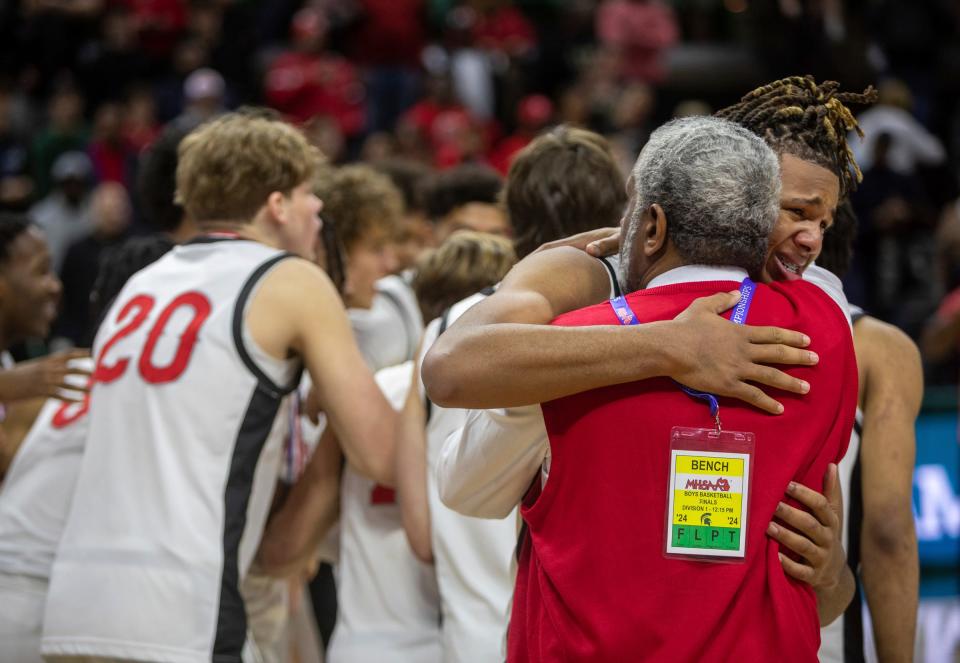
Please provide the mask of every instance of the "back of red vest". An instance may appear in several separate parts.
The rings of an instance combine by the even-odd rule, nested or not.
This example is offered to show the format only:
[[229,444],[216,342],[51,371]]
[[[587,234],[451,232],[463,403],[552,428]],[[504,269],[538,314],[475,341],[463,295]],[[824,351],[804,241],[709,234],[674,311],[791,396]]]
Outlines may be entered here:
[[[730,399],[719,399],[724,429],[752,432],[757,438],[749,506],[745,563],[713,563],[664,557],[671,428],[678,426],[711,428],[714,423],[705,404],[686,395],[670,379],[656,379],[593,390],[542,405],[552,451],[549,479],[542,492],[536,486],[522,511],[531,533],[522,550],[508,644],[510,661],[711,661],[742,660],[816,661],[820,629],[812,588],[786,576],[778,559],[779,545],[764,533],[791,480],[820,491],[827,464],[841,459],[849,439],[857,401],[857,371],[849,326],[838,306],[815,285],[799,282],[758,286],[749,313],[749,325],[774,325],[808,333],[821,360],[817,366],[792,368],[787,372],[812,384],[810,393],[802,397],[779,392],[772,394],[786,406],[783,415],[772,416]],[[641,322],[672,319],[696,298],[737,288],[734,282],[702,282],[666,286],[628,295],[628,301]],[[560,316],[553,324],[568,326],[619,324],[607,303]]]

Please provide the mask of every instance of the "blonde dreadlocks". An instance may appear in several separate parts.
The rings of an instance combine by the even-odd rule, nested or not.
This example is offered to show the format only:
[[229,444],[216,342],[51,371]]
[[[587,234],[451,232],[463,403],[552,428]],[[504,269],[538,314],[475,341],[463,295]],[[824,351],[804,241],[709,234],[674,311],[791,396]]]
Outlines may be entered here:
[[863,133],[846,104],[868,104],[876,101],[877,93],[871,85],[862,93],[838,92],[839,84],[835,81],[826,81],[818,85],[811,75],[784,78],[758,88],[743,96],[740,102],[717,112],[717,116],[737,123],[760,136],[779,154],[787,153],[822,166],[837,174],[840,180],[840,198],[851,192],[862,179],[862,174],[846,141],[848,131],[855,131],[862,139]]

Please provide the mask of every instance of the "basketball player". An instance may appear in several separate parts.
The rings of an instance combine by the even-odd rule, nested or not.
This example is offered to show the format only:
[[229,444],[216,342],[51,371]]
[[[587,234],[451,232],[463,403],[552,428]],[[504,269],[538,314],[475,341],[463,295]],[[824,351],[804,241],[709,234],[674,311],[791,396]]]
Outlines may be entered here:
[[379,479],[391,473],[380,447],[391,442],[395,416],[373,381],[353,343],[345,314],[327,277],[305,258],[312,257],[322,203],[310,190],[319,155],[295,128],[270,119],[229,114],[193,131],[179,146],[177,195],[186,213],[206,235],[176,249],[129,281],[108,313],[95,342],[95,368],[87,444],[70,513],[54,564],[44,619],[43,654],[50,658],[77,656],[157,661],[240,660],[246,633],[244,606],[238,587],[256,551],[276,477],[280,438],[285,426],[281,398],[297,384],[301,362],[305,365],[346,455],[359,470]]
[[[872,654],[865,647],[862,598],[866,600],[872,622],[877,661],[913,661],[918,596],[919,568],[916,532],[912,510],[912,483],[915,458],[915,424],[923,394],[922,367],[917,346],[899,329],[865,314],[860,308],[852,306],[853,336],[859,371],[859,409],[848,451],[839,466],[845,501],[843,544],[848,553],[847,562],[859,581],[855,598],[842,617],[823,629],[819,660],[834,663],[861,661]],[[818,264],[841,277],[848,271],[857,222],[849,202],[839,208],[834,226],[825,236]]]
[[[339,501],[339,553],[335,573],[338,603],[337,618],[327,655],[331,663],[374,661],[381,663],[432,663],[439,660],[439,609],[434,570],[417,559],[406,540],[391,478],[377,482],[359,473],[348,460],[341,474]],[[395,266],[393,242],[401,225],[402,196],[387,176],[364,164],[338,168],[329,180],[324,213],[334,219],[336,231],[344,247],[346,260],[345,301],[360,351],[376,374],[376,381],[395,409],[401,409],[411,382],[413,353],[422,327],[419,311],[407,312],[405,304],[377,309],[377,300],[384,296],[379,287]],[[410,335],[410,342],[394,342]],[[394,463],[392,447],[386,450]]]
[[[631,177],[620,270],[628,296],[561,316],[554,324],[567,326],[636,324],[671,318],[696,297],[740,287],[744,304],[735,312],[751,324],[779,324],[809,333],[824,362],[795,372],[814,386],[805,397],[790,397],[782,417],[769,417],[733,400],[708,407],[665,378],[591,390],[542,405],[552,451],[549,481],[534,484],[521,509],[530,534],[523,540],[509,639],[509,661],[571,660],[586,661],[628,660],[636,651],[653,660],[758,660],[815,661],[819,637],[818,607],[812,591],[783,574],[778,543],[764,536],[788,482],[819,484],[829,464],[845,452],[855,408],[857,372],[846,314],[824,290],[798,279],[786,284],[754,285],[746,275],[762,271],[769,234],[777,218],[780,190],[778,158],[759,137],[730,121],[704,117],[672,121],[655,131],[639,156]],[[756,433],[756,448],[740,449],[732,431]],[[691,438],[691,427],[712,431],[713,440]],[[678,438],[676,426],[686,426],[687,437]]]
[[424,192],[426,211],[432,225],[434,246],[438,246],[453,232],[464,230],[509,236],[511,226],[497,203],[503,184],[502,177],[490,167],[463,164],[437,174],[425,188]]
[[[62,288],[61,283],[51,268],[50,255],[41,231],[30,224],[27,216],[10,213],[0,213],[0,351],[4,357],[0,374],[0,423],[3,419],[2,404],[24,399],[59,396],[71,400],[77,400],[76,391],[60,392],[68,388],[67,377],[73,375],[83,377],[87,374],[71,361],[89,355],[85,349],[54,354],[40,359],[23,362],[15,366],[6,351],[10,346],[28,338],[45,338],[56,315]],[[0,464],[0,477],[5,466]]]
[[[736,303],[737,295],[722,293],[695,303],[676,319],[627,330],[604,328],[557,329],[543,326],[557,315],[605,299],[608,286],[606,271],[597,261],[572,248],[539,252],[513,269],[496,294],[474,308],[445,334],[425,358],[423,377],[429,393],[442,403],[478,407],[543,402],[575,392],[665,374],[695,389],[738,398],[776,415],[783,406],[752,383],[803,394],[810,386],[764,363],[816,364],[817,356],[803,349],[810,339],[782,329],[739,328],[716,316]],[[861,95],[838,92],[836,83],[817,84],[812,78],[791,77],[754,90],[738,104],[719,112],[765,138],[781,158],[781,214],[770,238],[763,278],[793,280],[802,276],[822,287],[847,310],[839,279],[812,264],[839,199],[856,184],[858,175],[844,138],[857,124],[843,102],[863,103],[871,100],[871,91]],[[550,469],[542,422],[534,417],[495,420],[480,412],[470,413],[461,440],[449,440],[441,456],[438,480],[443,500],[462,513],[499,518],[516,506],[538,473],[544,480]],[[846,608],[853,579],[845,565],[837,514],[818,493],[803,490],[791,496],[812,509],[817,522],[811,526],[800,511],[788,505],[777,515],[804,533],[800,562],[784,557],[785,572],[815,587],[820,601],[822,623],[829,623]],[[783,542],[788,529],[781,527],[773,537]],[[839,504],[839,494],[829,493],[829,504]],[[501,380],[508,371],[512,380]]]
[[[0,603],[4,608],[0,613],[0,660],[21,663],[41,660],[40,643],[44,604],[54,554],[63,530],[86,439],[88,399],[76,404],[51,397],[45,403],[15,458],[0,495]],[[170,250],[173,242],[160,236],[133,239],[109,250],[103,257],[100,271],[91,294],[91,318],[96,324],[129,277]],[[93,368],[92,358],[74,359],[89,373]]]
[[[420,454],[405,466],[401,496],[411,541],[422,558],[434,560],[443,608],[443,655],[446,662],[502,659],[508,607],[513,588],[512,558],[516,544],[517,524],[516,513],[499,520],[481,520],[456,513],[441,502],[434,475],[443,441],[463,427],[465,410],[429,405],[428,416],[420,412],[421,401],[411,393],[403,416],[401,443],[420,450]],[[626,199],[622,176],[605,139],[595,133],[563,125],[537,138],[518,154],[511,167],[504,191],[505,209],[514,230],[514,249],[520,256],[528,254],[543,243],[565,234],[611,223],[620,216]],[[453,304],[429,325],[423,341],[424,351],[430,347],[446,326],[489,293],[485,290]],[[426,512],[411,505],[419,492],[427,505]],[[426,450],[421,437],[426,417]],[[422,395],[422,386],[417,382],[417,396]]]

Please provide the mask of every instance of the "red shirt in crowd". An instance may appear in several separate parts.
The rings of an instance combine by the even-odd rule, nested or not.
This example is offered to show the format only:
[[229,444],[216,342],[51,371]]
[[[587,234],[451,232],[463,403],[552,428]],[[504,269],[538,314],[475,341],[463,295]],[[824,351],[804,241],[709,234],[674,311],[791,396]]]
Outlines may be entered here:
[[265,98],[269,105],[285,114],[298,123],[303,123],[316,116],[330,116],[336,121],[341,131],[347,136],[354,136],[364,128],[366,106],[365,89],[357,71],[345,58],[332,54],[316,54],[291,51],[277,57],[266,74],[264,85]]
[[[820,491],[828,463],[839,461],[845,451],[853,424],[857,395],[857,372],[849,325],[839,306],[814,284],[798,281],[757,286],[746,324],[779,326],[808,333],[820,358],[818,366],[790,368],[787,372],[812,384],[807,396],[776,393],[786,412],[774,417],[734,400],[720,399],[723,430],[754,432],[756,441],[746,534],[746,558],[744,563],[716,563],[664,557],[671,428],[678,426],[712,428],[714,423],[705,404],[684,394],[672,380],[660,378],[599,389],[545,403],[542,407],[552,451],[549,479],[542,489],[536,481],[521,510],[530,531],[522,546],[508,642],[508,661],[586,661],[608,663],[615,661],[817,661],[820,629],[815,598],[810,586],[786,576],[778,559],[779,544],[764,533],[791,480]],[[627,300],[641,322],[672,319],[696,298],[738,288],[736,281],[675,283],[630,294]],[[562,315],[553,323],[562,326],[613,325],[619,322],[608,303]]]

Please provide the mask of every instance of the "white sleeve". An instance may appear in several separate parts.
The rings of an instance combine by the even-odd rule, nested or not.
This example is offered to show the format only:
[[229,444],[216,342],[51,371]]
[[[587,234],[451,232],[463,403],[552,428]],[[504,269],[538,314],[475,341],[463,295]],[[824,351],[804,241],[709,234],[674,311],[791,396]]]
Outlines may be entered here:
[[538,476],[549,451],[549,444],[540,405],[532,405],[518,408],[469,411],[463,428],[451,434],[444,442],[437,465],[437,481],[441,499],[448,507],[465,515],[486,518],[504,518],[519,504],[533,481]]
[[831,272],[812,263],[803,273],[803,279],[816,285],[824,291],[840,308],[848,322],[852,326],[849,310],[850,306],[844,293],[841,280]]

